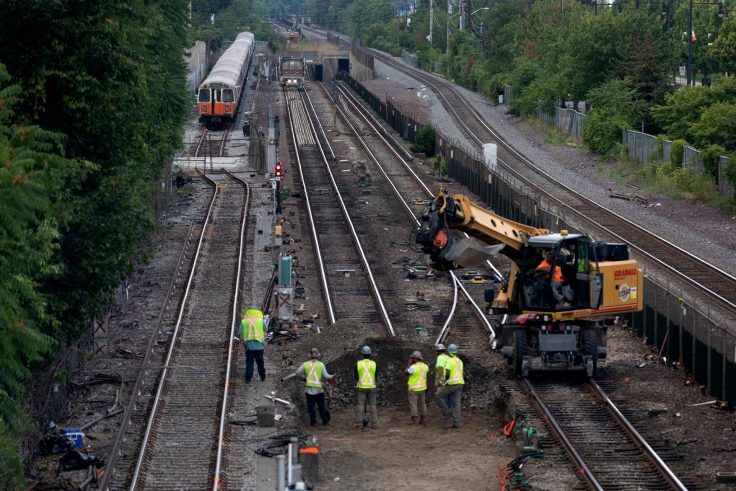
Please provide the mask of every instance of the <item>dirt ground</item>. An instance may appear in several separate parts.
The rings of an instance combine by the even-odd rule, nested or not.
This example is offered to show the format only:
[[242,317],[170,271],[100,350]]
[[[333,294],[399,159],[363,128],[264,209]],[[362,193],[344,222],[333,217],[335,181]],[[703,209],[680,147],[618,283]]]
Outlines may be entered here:
[[321,467],[320,481],[315,482],[316,489],[331,490],[345,489],[360,490],[460,489],[484,490],[499,489],[495,476],[496,468],[503,466],[518,454],[512,442],[502,438],[499,426],[486,411],[465,411],[463,426],[459,429],[443,429],[440,413],[435,403],[428,403],[429,419],[426,426],[408,424],[409,418],[408,407],[379,407],[380,428],[376,429],[354,429],[354,407],[350,406],[334,412],[332,425],[314,432],[321,443],[320,463]]

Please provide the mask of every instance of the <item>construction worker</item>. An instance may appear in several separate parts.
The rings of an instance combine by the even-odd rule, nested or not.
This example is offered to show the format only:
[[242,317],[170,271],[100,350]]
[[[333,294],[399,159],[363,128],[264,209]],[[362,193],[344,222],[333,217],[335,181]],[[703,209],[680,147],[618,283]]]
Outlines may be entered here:
[[[447,361],[449,357],[446,353],[446,349],[443,343],[438,343],[435,347],[435,351],[438,353],[435,365],[435,387],[439,390],[443,384],[444,380],[445,372],[444,368]],[[451,396],[446,396],[445,400],[448,406],[452,405],[451,404]]]
[[372,428],[377,428],[378,426],[376,401],[377,397],[376,390],[376,365],[375,361],[371,360],[372,352],[370,346],[364,346],[361,351],[363,358],[356,363],[355,374],[358,402],[356,412],[356,427],[366,427],[370,421]]
[[413,423],[425,424],[426,410],[426,399],[428,367],[423,361],[423,355],[418,351],[414,351],[410,356],[409,363],[405,371],[409,376],[407,383],[408,387],[408,398],[410,407],[411,421]]
[[[563,275],[561,267],[557,264],[552,275],[552,293],[556,303],[556,308],[567,308],[571,306],[570,301],[573,297],[573,292]],[[548,277],[552,271],[552,265],[554,258],[554,251],[550,250],[545,250],[545,257],[536,268],[536,271],[541,273]]]
[[264,332],[263,321],[264,317],[263,312],[255,308],[251,308],[244,313],[241,324],[241,331],[240,335],[241,339],[244,343],[246,351],[246,384],[251,382],[253,375],[253,367],[254,361],[256,362],[260,379],[263,382],[266,378],[266,373],[264,363]]
[[[436,392],[436,398],[442,409],[443,415],[446,423],[451,415],[453,421],[452,428],[460,428],[461,396],[464,383],[463,372],[463,363],[457,355],[457,346],[454,344],[450,344],[447,349],[449,356],[444,368],[444,376],[441,388]],[[452,402],[451,406],[447,404],[445,397],[451,394]]]
[[325,403],[325,396],[322,381],[327,380],[333,385],[337,382],[334,375],[329,374],[325,366],[320,360],[320,351],[316,348],[310,349],[310,360],[302,364],[296,371],[282,379],[282,382],[290,379],[294,377],[299,377],[305,380],[305,390],[307,405],[311,426],[317,426],[317,420],[315,406],[318,408],[320,417],[324,426],[328,425],[330,420],[330,415]]

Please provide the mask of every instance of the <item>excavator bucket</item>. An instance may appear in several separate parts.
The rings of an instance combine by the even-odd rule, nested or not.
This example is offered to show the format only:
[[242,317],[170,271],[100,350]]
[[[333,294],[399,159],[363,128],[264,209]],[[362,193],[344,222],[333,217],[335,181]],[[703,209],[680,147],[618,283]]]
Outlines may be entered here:
[[463,268],[476,266],[498,255],[499,251],[504,247],[504,244],[488,245],[478,240],[471,238],[454,238],[442,252],[441,255],[442,260],[449,262],[454,264],[456,268]]

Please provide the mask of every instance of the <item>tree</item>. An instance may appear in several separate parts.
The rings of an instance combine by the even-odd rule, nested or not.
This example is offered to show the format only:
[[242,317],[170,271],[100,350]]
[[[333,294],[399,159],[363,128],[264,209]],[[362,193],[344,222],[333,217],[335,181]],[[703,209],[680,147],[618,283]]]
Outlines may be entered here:
[[717,69],[723,72],[733,73],[736,72],[736,16],[732,15],[726,18],[713,43],[708,50],[708,55],[713,61]]
[[612,80],[590,90],[586,97],[592,106],[585,119],[583,129],[583,141],[595,152],[601,154],[608,154],[621,139],[621,130],[632,127],[641,117],[642,111],[642,103],[637,100],[637,93],[622,80]]
[[683,87],[666,97],[664,104],[653,107],[651,111],[653,117],[671,139],[679,138],[691,141],[690,127],[695,123],[701,120],[701,115],[707,110],[709,106],[719,101],[732,103],[736,103],[736,77],[727,77],[715,80],[711,88],[703,87]]
[[10,454],[8,439],[18,435],[26,418],[18,409],[23,397],[23,382],[34,365],[43,361],[53,343],[62,344],[76,336],[129,271],[144,233],[153,225],[152,212],[147,204],[154,189],[152,185],[181,142],[189,102],[183,53],[188,44],[187,0],[101,0],[93,2],[49,2],[42,0],[5,0],[0,18],[0,58],[8,69],[0,71],[0,175],[0,358],[3,364],[0,373],[0,468],[7,473],[0,487],[16,478],[18,459]]
[[21,408],[24,392],[24,382],[30,375],[30,365],[43,359],[53,345],[53,338],[44,332],[50,321],[46,309],[46,301],[38,285],[47,277],[58,272],[59,265],[52,262],[58,232],[53,207],[53,195],[48,188],[62,185],[52,174],[62,166],[73,165],[57,154],[61,140],[59,135],[43,131],[36,127],[16,124],[14,115],[21,89],[19,85],[9,85],[10,79],[4,65],[0,64],[0,162],[4,163],[0,168],[0,278],[0,383],[0,468],[0,486],[4,489],[13,488],[22,482],[22,466],[15,441],[26,428],[28,421]]
[[717,102],[707,107],[702,113],[699,120],[691,124],[688,133],[691,137],[691,141],[697,148],[705,148],[710,145],[715,144],[723,147],[730,152],[736,152],[736,104],[729,102]]

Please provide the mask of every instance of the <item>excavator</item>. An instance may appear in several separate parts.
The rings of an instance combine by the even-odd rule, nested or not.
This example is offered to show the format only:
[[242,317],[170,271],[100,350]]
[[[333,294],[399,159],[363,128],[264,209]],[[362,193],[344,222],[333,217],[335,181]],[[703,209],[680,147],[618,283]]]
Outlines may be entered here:
[[643,274],[636,260],[630,258],[627,245],[592,240],[587,236],[562,230],[556,233],[514,222],[471,202],[469,198],[461,194],[450,195],[443,187],[422,213],[415,240],[430,257],[432,265],[436,270],[450,270],[475,266],[500,253],[510,260],[510,271],[496,287],[486,291],[489,313],[501,320],[495,342],[516,375],[527,377],[531,371],[585,371],[591,378],[606,360],[606,331],[616,316],[641,311],[643,307]]

